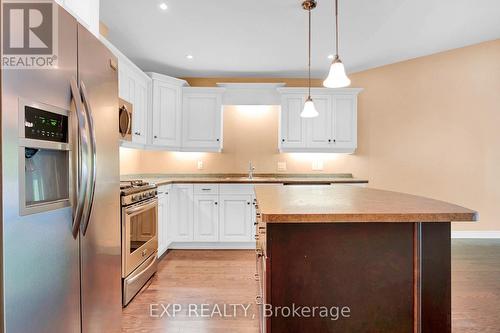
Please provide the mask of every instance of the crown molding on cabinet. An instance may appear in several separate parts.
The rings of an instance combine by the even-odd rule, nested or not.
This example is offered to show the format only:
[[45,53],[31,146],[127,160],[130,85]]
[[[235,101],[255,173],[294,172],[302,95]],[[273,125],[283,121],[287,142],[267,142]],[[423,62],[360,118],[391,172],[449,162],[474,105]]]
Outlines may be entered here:
[[157,73],[155,72],[146,72],[145,74],[149,76],[152,80],[158,79],[169,84],[175,85],[181,87],[186,87],[190,85],[187,81],[166,75]]
[[280,95],[277,89],[286,86],[286,83],[217,83],[217,87],[222,87],[226,89],[226,91],[223,97],[223,105],[280,105]]

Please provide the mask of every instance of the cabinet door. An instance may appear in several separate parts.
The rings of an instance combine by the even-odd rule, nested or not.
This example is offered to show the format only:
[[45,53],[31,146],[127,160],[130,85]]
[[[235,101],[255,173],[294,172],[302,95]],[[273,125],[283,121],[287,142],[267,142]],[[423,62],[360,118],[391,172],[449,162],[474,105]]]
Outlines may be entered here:
[[147,80],[141,78],[137,78],[134,80],[130,80],[130,87],[131,95],[133,94],[134,99],[133,102],[133,119],[132,123],[133,127],[132,131],[133,135],[133,142],[144,144],[146,143],[147,135],[146,137],[147,129],[147,114],[148,102],[147,98],[148,84]]
[[355,149],[357,146],[357,100],[356,96],[348,95],[335,95],[333,101],[333,140],[332,147],[339,149]]
[[224,241],[237,242],[242,241],[247,242],[253,240],[252,221],[252,195],[220,195],[220,235],[219,237],[220,241]]
[[219,219],[218,199],[218,195],[196,195],[194,202],[194,241],[218,241],[219,237],[218,231]]
[[124,100],[131,102],[129,94],[129,90],[128,73],[126,66],[119,60],[118,80],[119,88],[119,97]]
[[307,144],[306,137],[306,121],[300,116],[305,102],[304,96],[297,94],[293,95],[282,95],[280,127],[280,148],[305,148]]
[[307,148],[330,148],[332,140],[332,96],[328,95],[313,95],[312,97],[316,108],[319,114],[318,117],[310,119],[305,119],[308,125],[307,136]]
[[193,184],[183,185],[178,184],[172,188],[173,194],[175,198],[171,206],[171,229],[172,231],[170,240],[174,242],[177,241],[181,242],[186,241],[193,241],[193,211],[194,207],[193,202]]
[[169,242],[168,227],[170,219],[170,187],[160,187],[158,190],[158,257],[162,255],[168,248]]
[[222,97],[220,93],[201,93],[185,92],[190,88],[185,88],[183,91],[182,107],[183,111],[183,126],[182,130],[183,134],[182,147],[188,150],[219,151],[222,147],[221,123],[222,115]]
[[152,144],[168,147],[178,148],[181,144],[181,91],[180,87],[171,85],[158,80],[153,80],[153,110],[152,114],[153,120],[152,126],[153,134]]

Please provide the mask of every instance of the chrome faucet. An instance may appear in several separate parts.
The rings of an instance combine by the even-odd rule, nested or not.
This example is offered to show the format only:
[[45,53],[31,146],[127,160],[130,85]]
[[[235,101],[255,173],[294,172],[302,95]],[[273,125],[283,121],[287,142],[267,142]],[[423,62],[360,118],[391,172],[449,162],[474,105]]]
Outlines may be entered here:
[[248,170],[248,177],[249,179],[253,179],[253,173],[255,169],[255,167],[253,165],[252,161],[249,161]]

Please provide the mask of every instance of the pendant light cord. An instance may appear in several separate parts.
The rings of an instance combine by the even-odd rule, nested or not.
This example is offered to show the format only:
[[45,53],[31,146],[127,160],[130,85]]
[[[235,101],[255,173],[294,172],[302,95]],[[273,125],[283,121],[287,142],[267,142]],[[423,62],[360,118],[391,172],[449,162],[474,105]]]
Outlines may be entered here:
[[339,46],[339,33],[338,16],[338,0],[335,0],[335,10],[334,8],[335,16],[335,22],[336,40],[336,55],[338,58],[339,52],[338,53]]
[[309,25],[308,44],[308,91],[309,99],[311,96],[311,9],[308,10],[309,20]]

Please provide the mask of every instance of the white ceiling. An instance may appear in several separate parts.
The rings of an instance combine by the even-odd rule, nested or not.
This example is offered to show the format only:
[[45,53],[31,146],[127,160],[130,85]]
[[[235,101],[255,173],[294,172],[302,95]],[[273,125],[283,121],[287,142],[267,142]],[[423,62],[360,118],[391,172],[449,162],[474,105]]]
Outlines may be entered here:
[[[300,8],[301,0],[272,0],[266,1],[244,0],[101,0],[101,19],[110,29],[109,39],[141,68],[146,71],[155,71],[175,76],[233,76],[298,77],[307,75],[307,12]],[[349,72],[353,72],[498,38],[500,38],[500,0],[339,0],[340,20],[340,55]],[[333,52],[334,41],[333,0],[317,0],[319,6],[312,12],[313,20],[313,76],[321,77],[326,74],[330,61],[326,57]],[[167,11],[160,10],[158,6],[163,1],[169,6]],[[195,59],[187,60],[186,54],[192,54]]]

